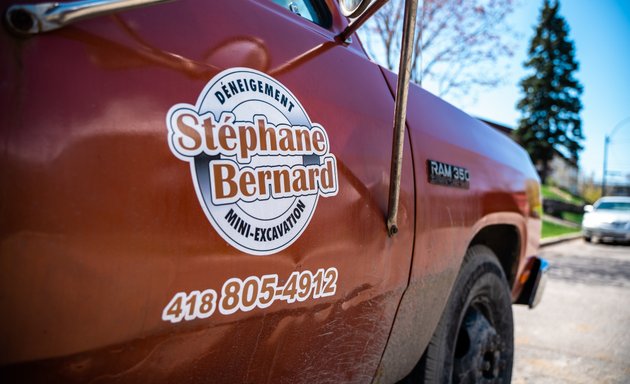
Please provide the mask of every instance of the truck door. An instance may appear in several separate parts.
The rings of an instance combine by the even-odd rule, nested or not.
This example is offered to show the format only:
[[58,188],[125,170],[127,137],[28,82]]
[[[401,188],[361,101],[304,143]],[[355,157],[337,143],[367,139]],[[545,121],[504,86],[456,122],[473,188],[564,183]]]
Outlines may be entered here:
[[65,382],[97,380],[176,382],[273,382],[369,382],[376,371],[409,276],[414,232],[414,190],[411,151],[405,148],[398,236],[388,237],[385,225],[392,137],[393,97],[378,66],[368,60],[356,38],[347,46],[334,40],[346,23],[332,1],[187,1],[162,4],[82,21],[60,30],[24,38],[1,31],[2,122],[2,200],[16,203],[3,206],[0,305],[8,315],[0,318],[3,375],[18,378],[56,378]]

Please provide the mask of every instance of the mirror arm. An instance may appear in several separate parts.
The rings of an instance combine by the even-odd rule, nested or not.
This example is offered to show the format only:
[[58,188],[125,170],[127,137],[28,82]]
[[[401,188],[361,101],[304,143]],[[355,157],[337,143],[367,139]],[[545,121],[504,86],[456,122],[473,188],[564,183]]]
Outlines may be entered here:
[[394,134],[392,147],[392,151],[387,222],[387,227],[389,236],[395,235],[398,231],[397,220],[397,216],[400,197],[400,188],[402,173],[403,150],[406,119],[406,114],[408,94],[411,71],[411,64],[413,53],[413,45],[415,34],[418,0],[405,0],[405,6],[404,19],[399,68],[394,115]]
[[342,32],[335,37],[336,40],[341,43],[347,45],[351,43],[351,35],[353,34],[373,15],[389,0],[375,0],[374,3],[369,6],[366,11],[357,18],[351,21]]

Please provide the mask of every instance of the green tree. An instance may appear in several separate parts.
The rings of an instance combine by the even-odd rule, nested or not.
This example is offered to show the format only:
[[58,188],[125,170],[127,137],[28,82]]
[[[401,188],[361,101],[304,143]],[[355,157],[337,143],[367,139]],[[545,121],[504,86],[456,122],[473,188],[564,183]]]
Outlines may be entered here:
[[573,41],[569,37],[569,28],[565,20],[559,13],[559,3],[545,0],[543,6],[535,35],[531,41],[529,51],[529,58],[523,66],[533,70],[532,74],[523,79],[520,84],[525,95],[517,105],[522,114],[518,127],[514,133],[514,137],[529,153],[537,167],[541,178],[544,183],[549,175],[549,164],[556,150],[577,163],[584,138],[579,114],[582,108],[580,97],[584,88],[574,76],[579,67],[575,57],[575,49]]

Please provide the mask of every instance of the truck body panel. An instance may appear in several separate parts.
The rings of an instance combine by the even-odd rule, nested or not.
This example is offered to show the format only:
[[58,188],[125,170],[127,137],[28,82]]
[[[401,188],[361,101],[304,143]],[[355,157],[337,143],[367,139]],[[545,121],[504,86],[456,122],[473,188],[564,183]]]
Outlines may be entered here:
[[[447,296],[433,294],[437,292],[450,291],[467,249],[482,229],[495,225],[511,226],[518,235],[514,260],[518,263],[505,268],[506,276],[521,274],[528,259],[535,256],[538,245],[536,234],[540,233],[541,220],[536,215],[527,196],[536,194],[530,188],[538,186],[538,177],[526,153],[506,136],[464,113],[412,83],[410,87],[407,124],[410,136],[416,174],[416,235],[413,260],[409,286],[403,296],[389,343],[379,370],[380,379],[385,383],[402,379],[415,365],[432,335],[446,302]],[[470,174],[470,189],[452,188],[429,183],[427,162],[433,160],[466,167]],[[396,89],[396,74],[383,70],[391,89]],[[513,280],[513,296],[515,301],[522,288],[521,283]],[[418,308],[437,309],[432,311],[423,311]],[[531,244],[525,239],[536,239]]]
[[[1,140],[0,303],[0,376],[3,382],[205,382],[209,376],[213,382],[390,382],[401,378],[413,368],[432,334],[468,246],[489,225],[513,226],[520,242],[506,274],[511,277],[514,301],[524,285],[518,278],[535,252],[540,224],[533,207],[538,179],[526,153],[507,138],[415,86],[410,91],[397,236],[389,237],[386,230],[395,76],[369,60],[357,39],[345,46],[334,39],[347,24],[334,1],[325,2],[331,17],[330,28],[321,27],[269,1],[238,0],[223,2],[187,0],[86,20],[53,32],[26,38],[0,32],[0,120]],[[177,141],[167,127],[169,110],[180,103],[195,105],[213,78],[235,67],[265,77],[297,100],[314,126],[321,126],[329,140],[329,156],[335,156],[337,189],[333,194],[313,198],[313,213],[298,236],[276,253],[250,255],[235,247],[211,224],[194,164],[181,160],[173,148]],[[223,314],[232,278],[240,282],[237,300],[249,300],[244,283],[256,277],[260,301],[263,277],[277,277],[273,304]],[[466,168],[471,173],[468,190],[428,183],[428,159]],[[216,292],[216,310],[206,317],[177,318],[177,304],[198,308],[207,290]],[[316,273],[336,270],[332,295],[317,297],[333,279],[316,286]],[[282,299],[291,284],[298,285],[309,274],[307,295]],[[241,208],[263,204],[257,200],[238,203]],[[285,124],[277,111],[275,124]]]

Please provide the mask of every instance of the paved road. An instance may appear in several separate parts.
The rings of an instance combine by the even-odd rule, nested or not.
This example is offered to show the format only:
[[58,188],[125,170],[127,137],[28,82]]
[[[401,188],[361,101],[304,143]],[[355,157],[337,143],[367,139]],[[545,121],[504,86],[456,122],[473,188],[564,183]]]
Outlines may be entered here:
[[519,384],[532,383],[630,383],[630,245],[589,244],[580,239],[544,248],[540,254],[551,262],[550,276],[543,299],[539,306],[532,310],[522,306],[514,306],[515,325],[515,360],[513,383]]

